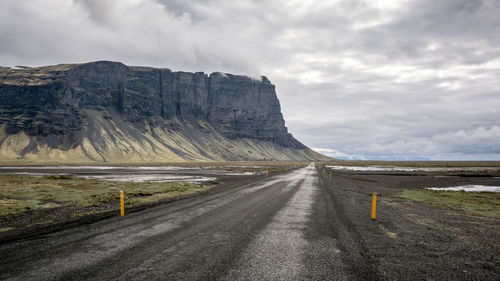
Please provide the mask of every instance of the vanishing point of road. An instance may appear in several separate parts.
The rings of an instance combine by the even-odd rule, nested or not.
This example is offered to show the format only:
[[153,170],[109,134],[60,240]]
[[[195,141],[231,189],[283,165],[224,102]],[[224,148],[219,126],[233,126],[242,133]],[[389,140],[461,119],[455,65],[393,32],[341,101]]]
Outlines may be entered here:
[[0,246],[1,261],[0,279],[5,280],[376,280],[371,264],[364,255],[351,223],[346,221],[341,210],[336,205],[332,187],[327,185],[312,163],[312,165],[263,179],[249,184],[217,191],[131,213],[124,217],[114,217],[52,233],[39,237],[11,242]]

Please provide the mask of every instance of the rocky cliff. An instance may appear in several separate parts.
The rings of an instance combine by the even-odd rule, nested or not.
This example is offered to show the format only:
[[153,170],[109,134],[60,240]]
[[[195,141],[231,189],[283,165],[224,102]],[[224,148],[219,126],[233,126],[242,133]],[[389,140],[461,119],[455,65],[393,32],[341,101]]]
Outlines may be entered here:
[[256,80],[248,77],[219,73],[206,74],[201,72],[191,73],[144,67],[130,67],[120,63],[102,61],[83,64],[60,65],[34,68],[0,68],[0,160],[62,161],[69,162],[96,161],[123,162],[202,160],[308,160],[325,158],[299,143],[287,130],[273,84],[265,77]]

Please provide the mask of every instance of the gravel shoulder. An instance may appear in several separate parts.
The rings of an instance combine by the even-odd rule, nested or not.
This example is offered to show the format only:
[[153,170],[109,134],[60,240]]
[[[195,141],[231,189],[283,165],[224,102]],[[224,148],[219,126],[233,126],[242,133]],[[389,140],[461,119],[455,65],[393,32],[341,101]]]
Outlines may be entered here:
[[[348,172],[334,171],[333,178],[329,177],[329,169],[320,175],[336,199],[336,203],[344,210],[345,219],[353,222],[354,232],[359,234],[359,242],[363,247],[364,254],[378,273],[380,280],[500,280],[500,218],[476,215],[464,210],[453,209],[407,199],[400,196],[403,189],[417,190],[427,187],[431,187],[476,184],[493,185],[500,185],[500,180],[494,177],[466,175],[459,176],[441,175],[434,173],[402,173]],[[370,220],[371,192],[378,192],[377,213],[377,220]]]

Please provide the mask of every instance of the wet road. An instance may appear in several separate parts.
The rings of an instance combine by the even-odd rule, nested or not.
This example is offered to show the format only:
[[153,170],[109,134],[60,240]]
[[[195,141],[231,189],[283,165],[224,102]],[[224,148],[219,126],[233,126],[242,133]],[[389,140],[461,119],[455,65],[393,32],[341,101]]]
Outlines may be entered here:
[[335,201],[331,188],[325,185],[314,166],[310,165],[287,173],[267,178],[254,183],[154,207],[128,215],[124,218],[116,217],[54,233],[35,239],[8,243],[0,246],[0,280],[365,280],[370,279],[370,266],[360,253],[360,247],[352,230]]

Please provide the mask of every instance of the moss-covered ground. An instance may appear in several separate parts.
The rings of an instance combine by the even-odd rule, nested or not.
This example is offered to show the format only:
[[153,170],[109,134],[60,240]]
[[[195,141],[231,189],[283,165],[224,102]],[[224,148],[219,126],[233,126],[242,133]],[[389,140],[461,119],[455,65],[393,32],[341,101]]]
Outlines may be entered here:
[[190,183],[169,183],[147,182],[136,183],[134,182],[118,182],[89,179],[74,178],[69,176],[53,176],[37,177],[14,175],[0,175],[0,218],[7,215],[16,215],[31,210],[35,210],[45,208],[51,208],[65,206],[69,207],[73,206],[78,207],[98,206],[119,199],[119,191],[122,190],[125,192],[127,206],[133,206],[145,203],[153,202],[165,198],[189,194],[209,189],[213,186],[202,186]]
[[409,199],[428,204],[463,211],[467,213],[491,217],[500,218],[500,193],[490,192],[476,192],[454,191],[439,191],[423,189],[418,190],[403,190],[401,194],[403,198]]

